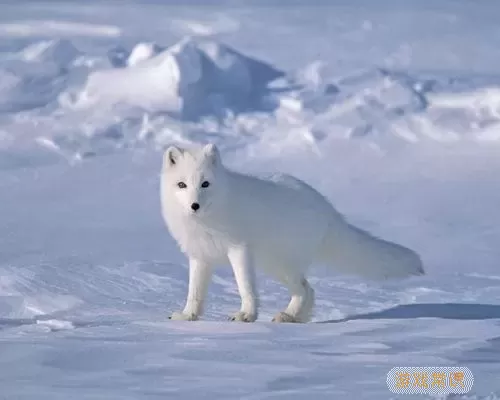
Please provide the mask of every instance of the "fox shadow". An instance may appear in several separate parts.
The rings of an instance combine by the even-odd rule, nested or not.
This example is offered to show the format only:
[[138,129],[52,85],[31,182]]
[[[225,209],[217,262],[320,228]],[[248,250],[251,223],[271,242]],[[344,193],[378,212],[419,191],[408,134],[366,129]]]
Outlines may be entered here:
[[439,318],[442,319],[467,320],[477,320],[500,319],[500,305],[468,303],[425,303],[421,304],[409,304],[399,305],[383,310],[372,312],[348,316],[344,318],[332,320],[320,321],[317,323],[337,323],[358,320],[393,319]]

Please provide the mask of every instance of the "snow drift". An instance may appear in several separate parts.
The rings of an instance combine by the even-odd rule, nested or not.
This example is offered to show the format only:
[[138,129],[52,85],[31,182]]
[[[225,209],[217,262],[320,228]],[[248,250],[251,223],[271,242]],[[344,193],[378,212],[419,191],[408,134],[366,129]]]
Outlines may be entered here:
[[123,105],[151,113],[165,112],[182,119],[194,119],[205,114],[217,114],[224,110],[241,110],[259,108],[261,97],[269,82],[283,75],[282,72],[266,64],[244,56],[230,48],[210,40],[192,39],[188,38],[165,50],[155,45],[141,43],[134,48],[129,56],[125,67],[92,72],[77,102],[77,107],[113,107]]
[[46,40],[35,42],[17,50],[0,53],[0,116],[4,128],[0,136],[1,146],[24,146],[73,160],[133,147],[161,148],[172,142],[187,143],[206,139],[216,143],[223,149],[247,146],[279,149],[309,147],[317,148],[322,141],[349,140],[383,147],[431,141],[445,143],[462,141],[477,142],[498,140],[500,128],[500,76],[452,76],[442,73],[409,72],[375,67],[341,76],[324,74],[324,63],[316,62],[295,71],[283,71],[267,63],[247,56],[224,44],[206,37],[197,38],[187,37],[169,47],[152,42],[140,42],[131,48],[110,48],[104,56],[82,52],[69,40]]

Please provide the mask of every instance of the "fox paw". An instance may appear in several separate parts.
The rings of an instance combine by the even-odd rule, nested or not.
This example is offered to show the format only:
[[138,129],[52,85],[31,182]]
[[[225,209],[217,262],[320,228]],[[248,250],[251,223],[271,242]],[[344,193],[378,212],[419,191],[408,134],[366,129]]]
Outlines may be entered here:
[[194,314],[188,314],[181,312],[173,312],[169,319],[173,320],[184,321],[194,321],[198,320],[198,315]]
[[273,317],[272,322],[281,323],[297,323],[301,322],[296,318],[289,314],[284,312],[279,312]]
[[251,322],[253,322],[257,319],[257,315],[240,311],[229,317],[230,322],[231,321]]

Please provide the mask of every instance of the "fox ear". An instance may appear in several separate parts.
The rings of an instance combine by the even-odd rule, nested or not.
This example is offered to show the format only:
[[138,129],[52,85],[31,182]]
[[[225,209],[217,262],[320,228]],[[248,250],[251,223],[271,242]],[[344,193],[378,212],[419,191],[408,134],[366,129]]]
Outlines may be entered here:
[[208,144],[203,147],[203,152],[205,156],[206,157],[211,160],[211,161],[214,165],[219,163],[220,157],[219,151],[216,145],[214,144]]
[[175,146],[171,146],[165,151],[164,156],[164,165],[171,166],[173,166],[178,163],[179,159],[181,158],[183,154],[183,150]]

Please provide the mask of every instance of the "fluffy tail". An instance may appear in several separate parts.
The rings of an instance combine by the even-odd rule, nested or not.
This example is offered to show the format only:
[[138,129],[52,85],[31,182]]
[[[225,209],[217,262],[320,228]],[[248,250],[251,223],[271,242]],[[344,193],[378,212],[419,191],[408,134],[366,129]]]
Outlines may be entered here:
[[340,273],[353,274],[368,278],[377,279],[400,278],[416,275],[424,275],[424,270],[420,257],[413,251],[401,245],[383,240],[372,235],[343,221],[343,222],[330,228],[320,251],[320,261],[330,266]]

